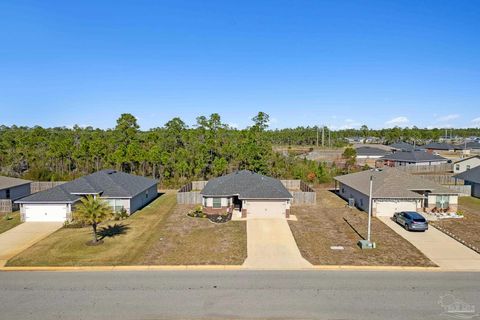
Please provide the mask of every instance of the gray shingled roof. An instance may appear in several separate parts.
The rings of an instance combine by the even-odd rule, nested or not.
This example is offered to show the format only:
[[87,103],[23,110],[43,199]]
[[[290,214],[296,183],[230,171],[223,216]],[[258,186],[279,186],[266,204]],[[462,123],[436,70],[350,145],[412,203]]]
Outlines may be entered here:
[[289,191],[285,187],[280,180],[255,173],[247,170],[243,170],[213,179],[209,181],[201,192],[202,195],[207,196],[225,196],[238,195],[240,199],[288,199],[293,198]]
[[459,194],[454,191],[428,180],[410,174],[395,168],[386,168],[382,169],[376,169],[335,177],[335,180],[356,190],[365,195],[369,195],[369,185],[370,177],[373,176],[373,198],[424,198],[424,196],[414,191],[429,191],[434,194]]
[[454,177],[465,181],[468,181],[476,183],[480,183],[480,166],[474,168],[461,173],[456,175],[454,175]]
[[454,148],[455,147],[446,143],[432,142],[422,147],[425,149],[443,150],[453,150]]
[[391,152],[386,150],[374,147],[367,146],[364,146],[356,148],[357,156],[383,156],[391,153]]
[[480,149],[480,143],[475,141],[471,141],[473,142],[470,142],[454,146],[455,148],[455,150],[463,150],[476,149]]
[[390,145],[389,146],[394,149],[396,150],[405,151],[414,151],[415,149],[415,147],[413,145],[402,141],[403,142],[397,142]]
[[135,196],[141,192],[157,184],[157,180],[116,171],[114,170],[102,170],[86,176],[85,176],[47,190],[30,195],[17,201],[19,203],[42,202],[56,202],[69,203],[74,202],[80,199],[79,195],[92,194],[100,194],[101,197],[116,198],[130,198]]
[[480,155],[473,155],[475,156],[468,157],[454,161],[455,164],[470,160],[471,159],[475,158],[480,159]]
[[411,151],[409,152],[405,151],[401,151],[393,154],[382,157],[381,159],[385,160],[398,161],[403,161],[415,163],[422,162],[435,162],[446,161],[449,159],[434,154],[423,151]]
[[3,176],[0,176],[0,190],[1,190],[30,183],[32,182],[27,180],[15,178]]

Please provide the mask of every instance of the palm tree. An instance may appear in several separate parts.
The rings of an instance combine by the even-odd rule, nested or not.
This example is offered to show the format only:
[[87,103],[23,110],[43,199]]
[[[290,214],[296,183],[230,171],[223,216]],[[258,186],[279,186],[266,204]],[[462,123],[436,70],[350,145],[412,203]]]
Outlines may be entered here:
[[92,243],[98,243],[97,232],[97,225],[111,217],[113,213],[111,209],[106,202],[91,195],[89,195],[85,198],[81,199],[81,204],[76,208],[75,213],[75,218],[87,224],[92,226],[93,232],[93,239]]

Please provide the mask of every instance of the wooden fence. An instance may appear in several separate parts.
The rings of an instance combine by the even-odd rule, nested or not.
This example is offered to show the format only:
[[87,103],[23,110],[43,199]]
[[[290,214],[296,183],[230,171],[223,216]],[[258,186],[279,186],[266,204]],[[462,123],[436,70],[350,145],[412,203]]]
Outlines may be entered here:
[[471,196],[471,185],[447,185],[443,187],[446,187],[454,191],[459,193],[459,196]]
[[66,183],[66,181],[53,181],[55,182],[47,181],[35,181],[31,182],[31,192],[32,194],[38,192],[47,190],[62,184]]
[[[310,204],[316,204],[316,194],[314,190],[301,180],[281,180],[282,184],[289,190],[293,197],[292,204],[297,204],[301,205]],[[200,192],[206,185],[207,181],[194,181],[187,184],[180,189],[177,194],[177,204],[202,204],[202,197]]]
[[12,201],[9,199],[0,199],[0,213],[8,213],[12,212]]
[[429,165],[421,165],[401,166],[394,167],[396,168],[412,174],[431,173],[449,173],[453,172],[453,164],[449,163],[445,163],[447,164]]
[[420,177],[426,180],[429,180],[442,185],[462,185],[465,183],[461,180],[456,179],[450,174],[437,175],[433,174],[418,174],[417,177]]

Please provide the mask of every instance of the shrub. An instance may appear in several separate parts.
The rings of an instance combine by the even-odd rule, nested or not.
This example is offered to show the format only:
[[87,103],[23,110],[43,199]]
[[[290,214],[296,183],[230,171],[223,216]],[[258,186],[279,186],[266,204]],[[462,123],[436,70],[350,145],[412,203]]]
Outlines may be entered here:
[[129,217],[129,216],[125,208],[123,208],[119,211],[114,212],[114,220],[123,220]]

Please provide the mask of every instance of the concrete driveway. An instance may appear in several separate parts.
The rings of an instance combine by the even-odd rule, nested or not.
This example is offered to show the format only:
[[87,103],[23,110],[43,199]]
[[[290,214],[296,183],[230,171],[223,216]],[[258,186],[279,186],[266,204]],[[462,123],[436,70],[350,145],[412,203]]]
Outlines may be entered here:
[[273,219],[247,219],[247,258],[243,265],[245,268],[258,269],[305,269],[313,266],[302,257],[300,253],[287,221],[283,218]]
[[63,223],[61,222],[25,222],[5,232],[0,234],[0,267],[3,267],[8,260],[14,256],[52,233],[62,227]]
[[473,270],[480,270],[480,255],[430,225],[426,232],[411,232],[407,231],[389,217],[379,217],[380,220],[412,244],[431,260],[443,269],[448,270],[466,271]]

